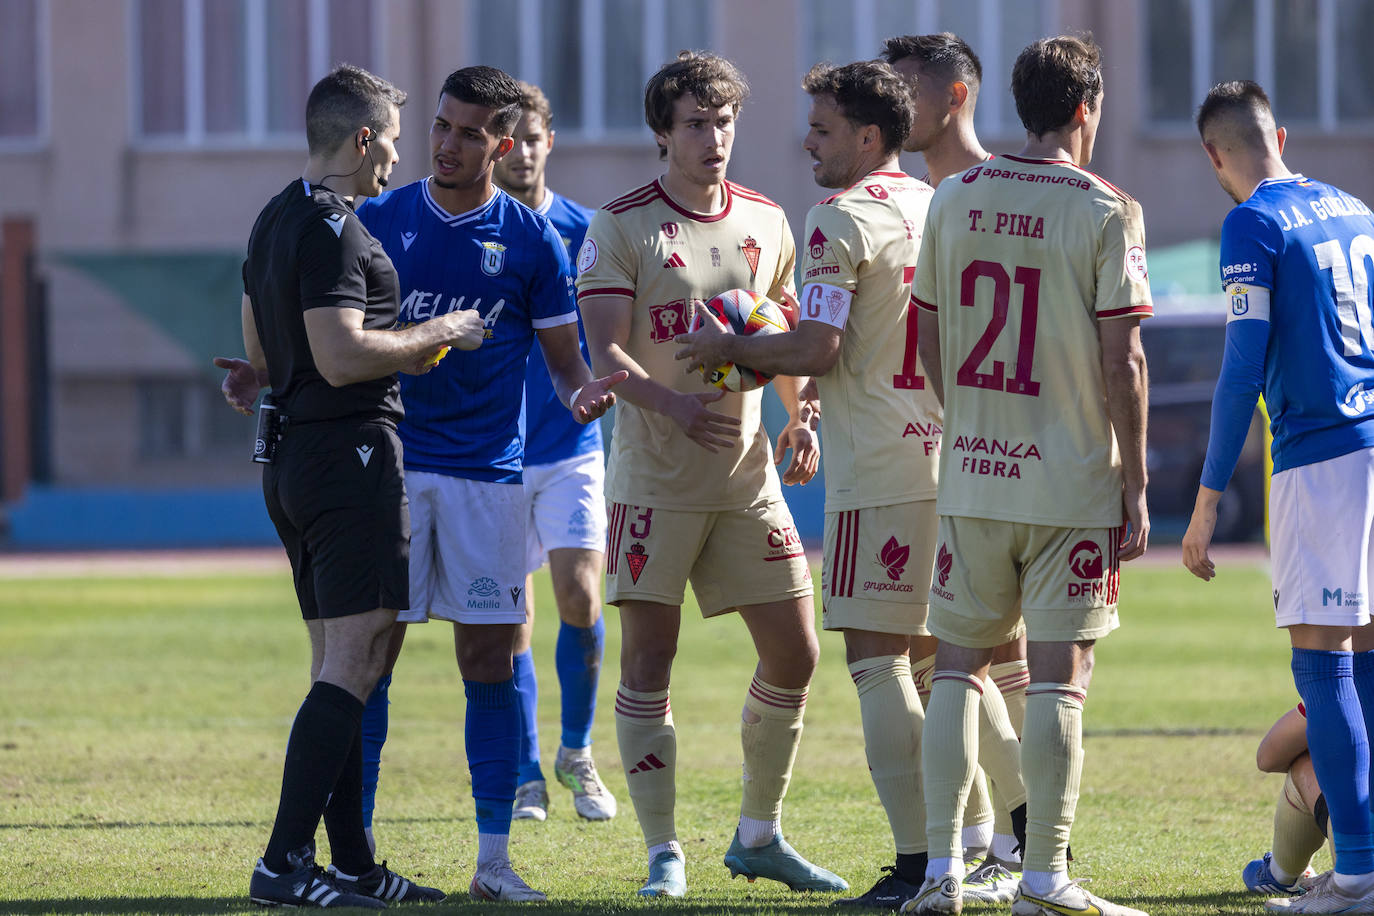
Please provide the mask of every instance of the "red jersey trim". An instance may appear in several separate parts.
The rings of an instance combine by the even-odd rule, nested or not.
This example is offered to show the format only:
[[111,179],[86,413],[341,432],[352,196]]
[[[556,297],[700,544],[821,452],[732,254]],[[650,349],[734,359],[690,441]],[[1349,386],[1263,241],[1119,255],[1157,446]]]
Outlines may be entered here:
[[621,296],[629,298],[634,298],[635,293],[633,289],[613,288],[598,288],[578,291],[576,299],[580,301],[585,298],[596,296]]
[[902,172],[875,171],[867,174],[858,181],[838,191],[834,194],[820,201],[817,205],[828,205],[855,188],[860,186],[871,177],[904,178],[920,181],[909,174]]
[[910,303],[920,308],[930,312],[938,312],[937,305],[920,299],[913,294],[910,298]]
[[652,202],[658,195],[656,187],[652,185],[641,188],[605,205],[604,209],[614,214],[619,214],[634,209]]
[[1069,160],[1061,159],[1037,159],[1007,155],[1002,158],[1029,164],[1060,164],[1065,165],[1076,171],[1089,176],[1104,185],[1122,200],[1129,201],[1135,200],[1132,196],[1100,175],[1089,170],[1082,168]]
[[739,184],[727,181],[726,183],[731,188],[733,192],[746,199],[764,204],[782,210],[781,206],[766,196],[758,192]]
[[719,221],[728,215],[732,207],[736,187],[729,180],[723,183],[726,198],[724,207],[718,213],[706,215],[697,213],[684,208],[671,198],[661,184],[661,179],[656,179],[653,184],[659,198],[668,206],[681,215],[696,222],[709,223]]
[[1127,307],[1096,312],[1098,320],[1136,315],[1147,317],[1154,315],[1151,304],[1141,304]]

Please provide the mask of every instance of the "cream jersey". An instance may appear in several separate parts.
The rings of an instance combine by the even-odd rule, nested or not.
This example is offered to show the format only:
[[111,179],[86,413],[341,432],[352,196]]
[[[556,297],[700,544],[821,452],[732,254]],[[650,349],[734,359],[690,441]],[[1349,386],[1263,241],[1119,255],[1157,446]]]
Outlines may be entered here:
[[1108,415],[1097,322],[1153,314],[1147,276],[1142,213],[1137,202],[1104,180],[1067,162],[1004,156],[944,180],[932,199],[917,265],[912,302],[938,314],[945,406],[938,509],[941,515],[977,517],[1060,527],[1116,527],[1123,519],[1121,457]]
[[832,370],[817,378],[824,414],[821,429],[826,485],[826,512],[834,512],[935,498],[941,433],[941,409],[932,389],[928,385],[916,351],[916,310],[909,308],[911,283],[933,189],[901,172],[877,171],[811,209],[803,236],[801,283],[801,321],[819,321],[844,329],[840,352]]
[[[675,335],[688,332],[694,312],[716,294],[735,288],[751,289],[776,300],[793,295],[794,242],[783,210],[763,195],[728,181],[725,185],[725,203],[718,214],[697,214],[677,205],[657,180],[603,206],[593,218],[577,260],[579,303],[601,295],[633,299],[631,328],[625,350],[655,381],[679,392],[716,392],[699,373],[686,373],[676,357]],[[735,447],[711,453],[688,438],[672,418],[622,401],[617,404],[607,477],[607,496],[610,501],[653,508],[706,511],[742,508],[782,497],[768,435],[761,422],[762,390],[726,394],[708,408],[741,419],[741,439]]]

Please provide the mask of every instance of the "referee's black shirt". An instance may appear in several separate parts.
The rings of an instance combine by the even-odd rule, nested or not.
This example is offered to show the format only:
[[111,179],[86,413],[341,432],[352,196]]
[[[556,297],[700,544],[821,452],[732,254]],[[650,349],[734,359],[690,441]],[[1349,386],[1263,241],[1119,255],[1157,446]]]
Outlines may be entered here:
[[394,324],[399,310],[399,283],[393,264],[378,241],[364,227],[347,200],[327,189],[297,178],[265,206],[254,225],[243,270],[244,290],[249,297],[269,372],[273,401],[293,423],[353,417],[384,418],[397,423],[403,415],[396,374],[334,388],[323,379],[314,363],[304,323],[305,310],[322,307],[356,308],[364,311],[363,329],[390,329]]

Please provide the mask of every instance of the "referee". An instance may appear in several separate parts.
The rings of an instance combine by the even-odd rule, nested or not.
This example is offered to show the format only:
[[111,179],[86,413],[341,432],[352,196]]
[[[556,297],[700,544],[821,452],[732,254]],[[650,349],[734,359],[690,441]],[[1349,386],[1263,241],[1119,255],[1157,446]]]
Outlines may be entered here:
[[[393,330],[399,307],[399,281],[390,259],[353,213],[353,198],[377,196],[397,159],[395,145],[405,93],[364,70],[345,64],[314,86],[305,109],[309,155],[306,170],[263,208],[252,231],[244,267],[243,330],[247,360],[217,358],[214,364],[229,371],[222,388],[231,406],[250,414],[260,388],[269,383],[279,427],[265,435],[263,487],[267,509],[290,559],[298,600],[312,641],[312,685],[298,712],[288,740],[279,806],[270,840],[251,877],[250,900],[258,904],[383,908],[387,901],[439,901],[444,893],[419,886],[375,863],[364,836],[361,809],[361,718],[364,702],[381,672],[390,625],[408,602],[409,518],[396,423],[403,417],[396,371],[423,372],[445,346],[474,349],[483,341],[483,321],[475,309],[458,310],[407,329]],[[334,861],[327,872],[314,862],[314,834],[323,816]]]

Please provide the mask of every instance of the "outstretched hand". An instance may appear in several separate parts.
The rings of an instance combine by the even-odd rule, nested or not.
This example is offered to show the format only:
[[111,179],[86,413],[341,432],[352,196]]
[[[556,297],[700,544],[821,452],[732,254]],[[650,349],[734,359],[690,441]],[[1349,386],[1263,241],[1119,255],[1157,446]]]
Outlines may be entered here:
[[592,380],[579,389],[570,408],[576,421],[581,424],[586,424],[603,416],[609,408],[616,403],[616,396],[610,389],[627,379],[630,375],[626,370],[620,370],[610,375]]
[[215,357],[212,362],[216,367],[227,370],[227,374],[221,385],[221,390],[228,404],[238,412],[249,417],[254,413],[253,406],[262,388],[269,384],[267,373],[256,370],[248,360],[236,358]]

